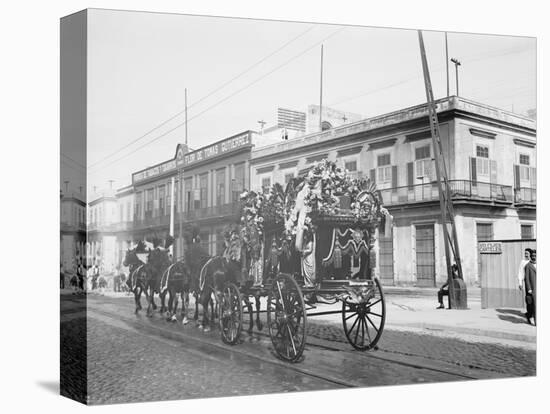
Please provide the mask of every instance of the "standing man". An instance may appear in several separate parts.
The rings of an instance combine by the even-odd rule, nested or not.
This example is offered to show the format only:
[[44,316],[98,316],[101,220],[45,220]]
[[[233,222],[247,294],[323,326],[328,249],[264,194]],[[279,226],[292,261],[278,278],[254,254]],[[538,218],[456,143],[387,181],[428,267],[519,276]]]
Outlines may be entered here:
[[527,311],[526,316],[528,324],[532,324],[531,322],[531,318],[535,319],[534,320],[534,325],[536,325],[536,250],[532,250],[530,256],[531,260],[525,267],[525,288],[526,294],[525,298],[527,307]]
[[525,277],[525,266],[530,262],[532,249],[528,248],[526,248],[524,252],[524,256],[520,264],[517,277],[518,279],[518,286],[520,290],[523,290],[523,285]]

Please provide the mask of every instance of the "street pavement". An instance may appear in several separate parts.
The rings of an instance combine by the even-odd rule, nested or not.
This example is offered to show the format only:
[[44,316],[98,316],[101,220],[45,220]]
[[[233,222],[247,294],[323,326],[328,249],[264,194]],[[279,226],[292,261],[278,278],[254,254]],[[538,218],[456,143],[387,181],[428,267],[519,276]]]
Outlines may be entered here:
[[[232,347],[222,344],[217,329],[205,334],[193,324],[169,323],[157,313],[151,318],[133,314],[133,299],[128,295],[109,292],[88,294],[86,308],[78,307],[79,297],[66,291],[61,300],[72,305],[62,307],[62,334],[86,339],[88,403],[94,404],[256,394],[329,389],[348,387],[390,385],[536,375],[535,327],[509,320],[522,310],[482,310],[474,292],[469,294],[469,311],[435,310],[436,301],[431,292],[392,288],[386,290],[387,322],[377,351],[357,352],[345,340],[339,315],[308,318],[308,340],[302,362],[291,364],[280,361],[274,356],[267,332],[242,335],[242,343]],[[82,364],[77,363],[84,349],[62,338],[63,360],[73,374],[83,372]],[[61,382],[71,391],[79,388],[68,377]]]

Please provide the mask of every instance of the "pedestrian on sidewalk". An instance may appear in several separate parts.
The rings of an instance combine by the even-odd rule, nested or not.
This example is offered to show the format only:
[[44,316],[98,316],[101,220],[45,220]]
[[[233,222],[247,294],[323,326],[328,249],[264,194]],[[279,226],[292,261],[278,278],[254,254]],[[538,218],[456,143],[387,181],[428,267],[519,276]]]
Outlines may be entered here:
[[535,319],[534,320],[534,325],[536,325],[536,250],[532,250],[530,257],[530,261],[525,267],[525,288],[526,294],[525,299],[527,308],[526,316],[528,324],[532,324],[531,322],[531,318]]
[[[438,298],[439,306],[435,309],[444,309],[445,307],[443,303],[443,297],[449,295],[449,286],[448,280],[439,290],[437,294],[438,294]],[[452,279],[459,279],[458,267],[456,263],[454,264],[453,264],[451,268],[452,272]]]
[[520,263],[520,265],[518,271],[518,285],[520,290],[523,290],[523,286],[525,278],[525,266],[530,262],[532,249],[528,248],[526,248],[524,252],[524,256]]

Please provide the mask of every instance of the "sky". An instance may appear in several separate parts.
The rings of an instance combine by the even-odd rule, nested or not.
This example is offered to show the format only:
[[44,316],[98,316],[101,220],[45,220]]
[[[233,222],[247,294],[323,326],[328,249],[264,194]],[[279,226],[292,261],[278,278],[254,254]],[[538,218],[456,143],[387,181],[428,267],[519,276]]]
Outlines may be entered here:
[[[185,88],[188,92],[188,141],[191,148],[198,148],[249,129],[259,130],[258,120],[266,121],[266,128],[276,124],[277,107],[304,111],[308,105],[319,103],[320,47],[324,46],[323,104],[341,110],[357,113],[369,117],[423,103],[425,99],[417,31],[411,30],[211,17],[156,13],[90,10],[88,28],[88,144],[87,159],[88,171],[88,190],[107,188],[111,179],[115,189],[131,183],[131,173],[174,157],[177,143],[185,141],[184,119]],[[456,57],[462,64],[459,68],[459,92],[462,97],[525,115],[527,111],[536,107],[536,40],[532,38],[481,34],[448,33],[449,58]],[[445,38],[444,32],[423,32],[435,98],[446,97]],[[455,94],[455,67],[450,63],[450,95]],[[64,156],[65,169],[82,168]]]

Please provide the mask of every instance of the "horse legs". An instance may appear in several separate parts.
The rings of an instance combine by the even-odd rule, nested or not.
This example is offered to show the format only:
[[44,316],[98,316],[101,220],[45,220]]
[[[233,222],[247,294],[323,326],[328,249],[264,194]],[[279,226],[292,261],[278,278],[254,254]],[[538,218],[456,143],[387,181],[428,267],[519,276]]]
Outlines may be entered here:
[[154,292],[152,287],[148,287],[150,288],[145,288],[144,291],[148,304],[146,315],[149,317],[153,317],[153,304],[152,306]]
[[141,303],[141,298],[142,288],[139,286],[135,288],[134,292],[136,308],[135,311],[136,315],[142,308]]
[[258,295],[255,296],[256,312],[256,325],[258,330],[260,331],[263,329],[263,325],[260,318],[260,306],[261,308],[260,296]]
[[201,325],[204,331],[207,332],[210,330],[210,323],[208,315],[208,307],[211,301],[211,296],[212,292],[211,289],[205,288],[209,291],[207,292],[202,292],[201,297],[200,304],[202,308],[202,315],[203,313],[202,321],[202,325]]
[[155,290],[152,286],[151,288],[151,294],[150,296],[152,309],[153,311],[157,309],[157,306],[154,301]]
[[160,297],[161,305],[160,313],[163,314],[167,311],[167,309],[165,305],[165,299],[168,292],[168,290],[164,290],[159,296]]
[[173,306],[171,312],[171,321],[176,322],[177,320],[177,316],[178,299],[178,295],[176,291],[174,291],[170,293],[170,300],[172,300],[172,295],[173,297]]
[[195,309],[194,316],[193,318],[195,322],[198,322],[199,314],[199,294],[195,291],[193,294],[195,305]]
[[187,309],[189,302],[189,293],[190,292],[186,291],[185,292],[181,292],[182,306],[181,314],[182,318],[182,324],[185,325],[188,323],[187,313]]

